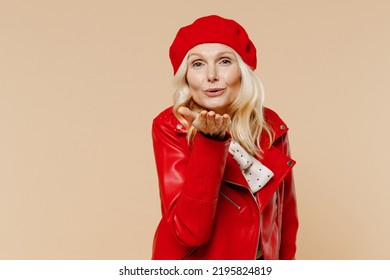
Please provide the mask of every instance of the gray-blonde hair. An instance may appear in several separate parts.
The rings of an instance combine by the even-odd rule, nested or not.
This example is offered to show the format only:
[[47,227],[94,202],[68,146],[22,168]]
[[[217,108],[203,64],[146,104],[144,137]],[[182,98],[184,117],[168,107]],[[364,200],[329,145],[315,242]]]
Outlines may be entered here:
[[[261,157],[262,151],[260,144],[260,138],[263,131],[267,133],[270,139],[274,137],[271,129],[264,119],[263,111],[264,93],[262,82],[255,72],[247,66],[240,56],[232,49],[236,57],[241,73],[241,87],[238,95],[229,108],[229,113],[231,120],[229,131],[234,141],[238,142],[249,154],[253,155],[255,154]],[[174,104],[173,107],[173,112],[176,117],[187,129],[187,138],[190,143],[196,132],[196,128],[189,126],[187,121],[178,113],[178,109],[183,106],[187,107],[192,110],[199,112],[203,109],[193,100],[186,80],[188,53],[186,54],[173,80],[175,89],[173,97]]]

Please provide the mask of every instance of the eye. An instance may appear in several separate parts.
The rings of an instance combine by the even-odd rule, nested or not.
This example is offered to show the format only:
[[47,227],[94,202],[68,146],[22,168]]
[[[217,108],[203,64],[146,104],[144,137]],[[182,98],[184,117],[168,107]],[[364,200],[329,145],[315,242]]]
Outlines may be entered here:
[[196,61],[192,63],[192,67],[196,69],[197,68],[199,68],[203,66],[203,63],[200,61]]
[[220,60],[220,64],[225,65],[230,65],[232,63],[230,59],[226,58],[224,58]]

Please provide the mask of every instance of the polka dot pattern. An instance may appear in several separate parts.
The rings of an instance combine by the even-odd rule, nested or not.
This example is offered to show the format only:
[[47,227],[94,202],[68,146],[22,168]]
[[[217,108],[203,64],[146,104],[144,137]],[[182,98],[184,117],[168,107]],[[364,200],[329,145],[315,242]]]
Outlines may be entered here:
[[239,166],[243,173],[243,174],[247,181],[249,186],[254,194],[267,184],[270,179],[274,176],[273,172],[259,161],[250,155],[236,142],[232,141],[229,148],[229,152],[235,160]]

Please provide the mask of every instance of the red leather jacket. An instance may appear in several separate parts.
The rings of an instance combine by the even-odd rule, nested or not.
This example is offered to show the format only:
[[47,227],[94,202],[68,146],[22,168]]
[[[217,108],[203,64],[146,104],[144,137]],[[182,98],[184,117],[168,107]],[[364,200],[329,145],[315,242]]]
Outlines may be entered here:
[[261,162],[274,172],[274,176],[256,195],[256,201],[237,163],[228,152],[230,137],[223,141],[214,140],[197,133],[191,145],[187,145],[186,132],[178,120],[174,117],[171,106],[154,118],[152,132],[155,158],[158,173],[161,202],[162,218],[155,233],[152,259],[255,259],[258,248],[260,245],[265,259],[291,259],[295,257],[298,222],[292,168],[295,163],[290,157],[286,125],[274,111],[264,108],[265,118],[275,133],[275,140],[269,148],[269,137],[264,133],[261,138],[261,146],[264,152]]

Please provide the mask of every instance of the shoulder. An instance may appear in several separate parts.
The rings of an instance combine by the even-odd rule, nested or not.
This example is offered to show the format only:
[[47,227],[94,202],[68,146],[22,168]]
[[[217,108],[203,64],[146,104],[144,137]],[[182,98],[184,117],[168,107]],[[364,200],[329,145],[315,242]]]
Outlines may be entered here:
[[186,133],[185,129],[183,126],[175,116],[173,113],[173,108],[172,106],[167,108],[158,114],[153,120],[153,129],[157,129],[158,128],[174,132],[181,134],[182,133]]
[[266,107],[263,107],[264,120],[268,125],[271,129],[274,135],[274,141],[286,133],[289,129],[287,125],[277,113],[271,109]]
[[264,107],[263,110],[264,114],[264,118],[267,123],[274,129],[277,130],[278,128],[284,130],[288,130],[288,128],[286,124],[282,119],[276,112],[271,109],[267,107]]

